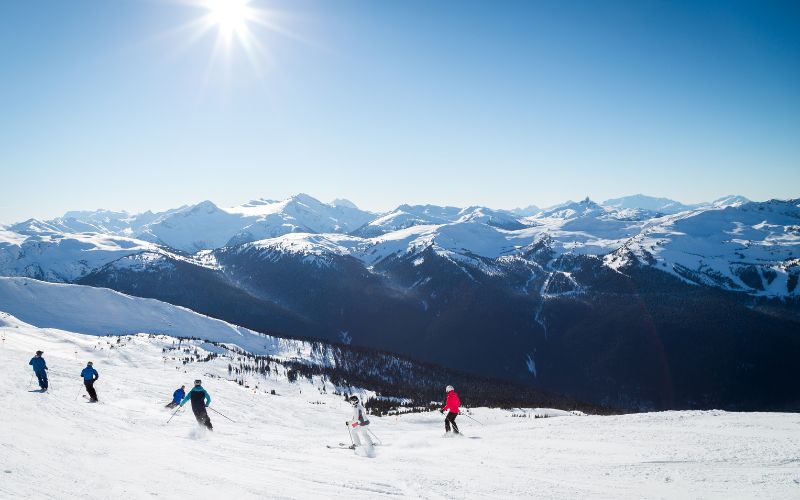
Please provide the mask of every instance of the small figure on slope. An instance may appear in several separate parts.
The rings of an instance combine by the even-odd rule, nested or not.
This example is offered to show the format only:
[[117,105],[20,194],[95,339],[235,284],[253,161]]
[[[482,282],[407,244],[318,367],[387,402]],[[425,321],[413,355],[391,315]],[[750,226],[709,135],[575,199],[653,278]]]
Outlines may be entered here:
[[459,434],[459,430],[455,420],[459,412],[460,402],[459,396],[451,385],[447,385],[446,390],[447,396],[445,406],[439,412],[445,415],[445,426],[446,434],[451,433],[451,425],[455,434]]
[[48,380],[46,372],[48,368],[45,361],[42,356],[43,351],[36,351],[35,355],[28,364],[32,366],[42,392],[46,391],[48,388]]
[[213,430],[211,422],[206,409],[210,405],[211,399],[209,393],[201,386],[201,380],[195,380],[193,388],[183,399],[179,404],[181,408],[188,400],[191,400],[192,409],[197,421],[201,426],[205,426],[209,430]]
[[366,410],[359,400],[358,396],[352,395],[349,400],[353,407],[353,413],[352,420],[346,422],[353,444],[353,449],[363,445],[369,451],[373,446],[373,442],[369,435],[367,428],[370,422],[368,421]]
[[173,408],[179,405],[186,395],[185,390],[185,385],[183,385],[173,393],[173,400],[164,407],[168,408]]
[[99,377],[99,373],[93,368],[93,364],[90,360],[80,374],[83,379],[86,390],[90,398],[89,402],[98,402],[97,394],[94,388],[94,383]]

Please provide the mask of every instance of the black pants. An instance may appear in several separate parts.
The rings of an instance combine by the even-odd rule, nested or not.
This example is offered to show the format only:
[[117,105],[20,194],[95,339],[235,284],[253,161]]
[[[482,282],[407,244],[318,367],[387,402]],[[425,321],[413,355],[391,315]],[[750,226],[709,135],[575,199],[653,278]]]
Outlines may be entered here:
[[95,390],[93,386],[94,382],[94,380],[85,380],[84,382],[87,392],[90,396],[90,400],[94,401],[98,400],[96,391]]
[[173,401],[164,406],[167,408],[175,408],[180,403]]
[[192,409],[197,421],[201,426],[205,426],[209,430],[213,430],[211,422],[205,407],[197,407],[193,405]]
[[39,385],[42,390],[46,390],[48,387],[48,382],[47,375],[45,371],[46,370],[36,370],[35,374],[38,380]]
[[457,414],[450,412],[447,416],[445,420],[445,426],[446,432],[450,432],[452,425],[454,433],[458,434],[459,430],[457,425],[455,421]]

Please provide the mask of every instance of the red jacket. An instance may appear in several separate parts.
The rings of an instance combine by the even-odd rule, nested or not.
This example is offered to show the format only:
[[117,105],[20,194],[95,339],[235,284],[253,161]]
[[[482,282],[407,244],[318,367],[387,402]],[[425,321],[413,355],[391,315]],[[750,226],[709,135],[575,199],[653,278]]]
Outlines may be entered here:
[[457,414],[459,413],[460,401],[459,397],[454,389],[448,393],[445,405],[443,409],[445,411],[449,410],[452,413]]

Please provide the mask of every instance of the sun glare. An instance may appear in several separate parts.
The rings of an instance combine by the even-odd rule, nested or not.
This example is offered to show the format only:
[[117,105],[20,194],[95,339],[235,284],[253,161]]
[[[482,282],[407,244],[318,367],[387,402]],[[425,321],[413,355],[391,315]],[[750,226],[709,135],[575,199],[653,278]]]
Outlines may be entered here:
[[227,70],[237,63],[241,54],[245,56],[259,77],[272,62],[268,44],[271,36],[280,36],[307,43],[304,39],[289,29],[285,23],[289,16],[284,12],[267,6],[268,0],[163,0],[190,6],[199,14],[173,30],[174,34],[188,35],[179,50],[184,50],[206,38],[214,38],[206,74],[207,78],[221,67]]
[[227,36],[235,34],[242,37],[247,31],[247,23],[251,20],[253,13],[248,0],[206,0],[205,5],[208,10],[208,21],[213,25],[217,26],[221,33]]

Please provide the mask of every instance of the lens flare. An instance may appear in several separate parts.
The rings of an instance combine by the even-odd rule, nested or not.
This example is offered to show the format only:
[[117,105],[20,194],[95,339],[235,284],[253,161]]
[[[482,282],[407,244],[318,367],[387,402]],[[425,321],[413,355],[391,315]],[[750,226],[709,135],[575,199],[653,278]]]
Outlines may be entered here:
[[255,14],[253,10],[249,5],[249,0],[205,0],[205,6],[208,10],[207,20],[210,24],[217,27],[222,35],[229,37],[233,35],[243,37],[247,34],[248,28],[248,22],[253,20]]
[[271,0],[158,0],[190,7],[199,14],[161,36],[176,40],[174,55],[188,51],[192,46],[203,43],[210,36],[214,38],[204,80],[207,81],[220,75],[226,78],[230,77],[235,68],[239,69],[241,56],[245,57],[259,78],[263,77],[268,67],[274,68],[275,61],[270,48],[270,41],[278,37],[288,38],[300,43],[312,46],[317,46],[289,28],[288,23],[298,20],[296,15],[270,7]]

